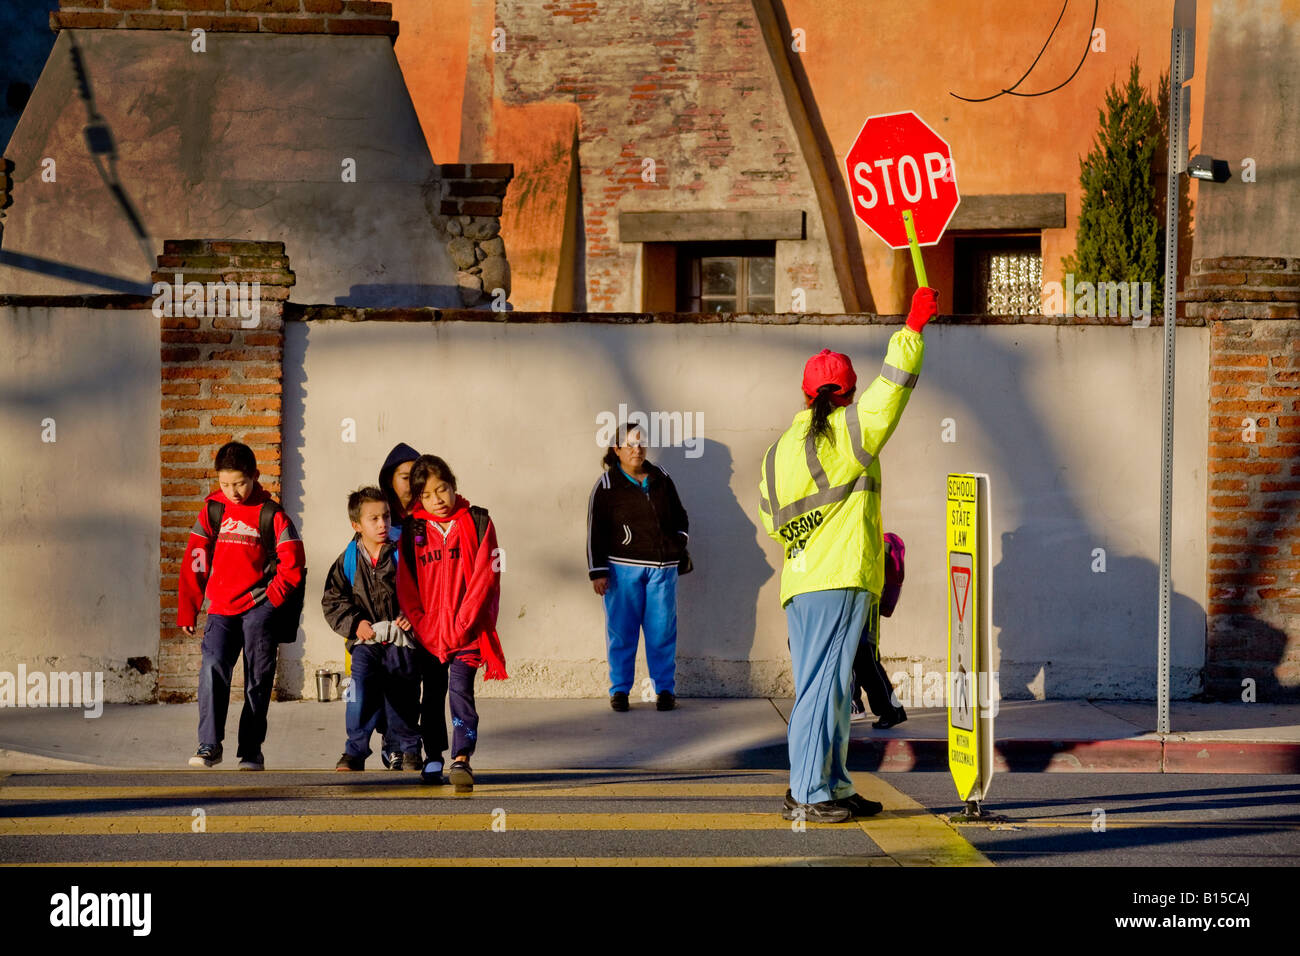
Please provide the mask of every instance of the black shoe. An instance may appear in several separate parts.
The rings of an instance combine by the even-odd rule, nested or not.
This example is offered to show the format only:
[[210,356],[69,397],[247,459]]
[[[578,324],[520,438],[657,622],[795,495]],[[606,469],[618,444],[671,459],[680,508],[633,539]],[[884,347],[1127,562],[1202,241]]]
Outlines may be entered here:
[[793,798],[791,789],[787,789],[784,799],[783,805],[783,809],[787,811],[793,810],[798,806],[798,802]]
[[393,754],[388,751],[381,749],[381,763],[385,769],[393,769]]
[[787,820],[801,820],[806,822],[823,823],[837,823],[848,822],[852,817],[852,810],[834,801],[826,801],[809,805],[795,803],[793,807],[783,808],[782,817]]
[[619,712],[627,712],[629,709],[629,701],[628,694],[624,692],[616,692],[610,696],[610,705],[613,710]]
[[222,753],[222,745],[199,745],[195,755],[189,759],[189,765],[195,767],[211,767],[221,763],[223,758]]
[[448,780],[453,786],[456,793],[465,793],[472,792],[474,784],[474,779],[471,771],[468,762],[462,759],[456,759],[448,771]]
[[672,711],[675,707],[675,694],[666,691],[658,694],[656,705],[657,711]]
[[399,769],[403,771],[413,771],[418,772],[423,770],[424,765],[418,753],[405,753],[400,755],[400,759],[394,762],[400,764]]
[[335,770],[341,772],[358,772],[364,770],[365,759],[361,757],[351,755],[344,753],[340,758],[336,765]]
[[241,757],[237,768],[242,771],[263,771],[265,768],[265,762],[262,754],[259,752],[253,755]]
[[854,818],[873,816],[883,811],[883,805],[878,802],[869,800],[856,793],[833,802],[849,810]]
[[441,786],[444,782],[443,775],[443,761],[440,758],[436,759],[432,759],[425,764],[421,771],[421,780],[424,784]]
[[899,707],[891,715],[878,719],[871,724],[874,729],[888,729],[904,722],[907,718],[904,708]]

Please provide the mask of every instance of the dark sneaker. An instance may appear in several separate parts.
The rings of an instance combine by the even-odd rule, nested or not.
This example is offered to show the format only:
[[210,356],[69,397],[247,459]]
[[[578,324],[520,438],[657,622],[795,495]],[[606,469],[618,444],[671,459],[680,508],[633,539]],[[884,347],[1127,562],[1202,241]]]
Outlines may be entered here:
[[361,757],[351,755],[344,753],[340,758],[336,765],[335,770],[341,772],[358,772],[364,770],[365,759]]
[[189,765],[195,767],[211,767],[221,763],[223,758],[221,745],[199,745],[195,755],[188,760]]
[[907,718],[904,708],[900,707],[892,714],[881,718],[872,723],[873,729],[888,729],[904,722]]
[[616,692],[610,696],[610,705],[613,710],[617,712],[627,712],[629,709],[629,701],[628,694],[624,692]]
[[849,810],[854,818],[873,816],[883,811],[883,805],[878,802],[869,800],[856,793],[833,802]]
[[241,757],[237,768],[242,771],[260,771],[264,770],[264,760],[263,756],[260,752],[250,757]]
[[394,754],[388,751],[381,749],[381,762],[385,770],[386,769],[400,769],[400,767],[396,768],[393,767],[394,759]]
[[852,810],[833,801],[825,801],[814,804],[800,804],[796,803],[794,807],[782,809],[782,817],[787,820],[801,819],[806,822],[821,823],[838,823],[847,822],[852,819]]
[[432,785],[441,785],[444,783],[443,776],[443,761],[439,759],[428,761],[423,767],[421,771],[421,779],[422,783]]
[[672,711],[675,707],[675,695],[671,692],[664,691],[658,694],[656,705],[657,711]]
[[798,802],[793,798],[791,789],[787,789],[784,799],[783,810],[790,811],[794,809],[798,806]]
[[474,784],[474,779],[468,762],[462,759],[457,759],[452,764],[448,772],[448,780],[453,786],[456,793],[463,793],[472,792]]
[[424,765],[418,753],[405,753],[400,756],[400,761],[395,761],[400,763],[400,769],[404,771],[418,772],[423,770]]

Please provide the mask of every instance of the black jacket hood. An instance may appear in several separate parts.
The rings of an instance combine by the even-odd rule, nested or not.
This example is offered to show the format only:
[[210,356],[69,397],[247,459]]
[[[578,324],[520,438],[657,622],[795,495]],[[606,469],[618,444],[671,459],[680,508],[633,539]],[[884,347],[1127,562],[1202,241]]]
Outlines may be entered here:
[[420,457],[420,453],[408,444],[398,442],[389,453],[379,473],[379,486],[384,493],[390,507],[390,511],[394,524],[398,523],[398,514],[402,512],[401,506],[394,493],[391,486],[391,478],[397,467],[404,463],[414,461]]

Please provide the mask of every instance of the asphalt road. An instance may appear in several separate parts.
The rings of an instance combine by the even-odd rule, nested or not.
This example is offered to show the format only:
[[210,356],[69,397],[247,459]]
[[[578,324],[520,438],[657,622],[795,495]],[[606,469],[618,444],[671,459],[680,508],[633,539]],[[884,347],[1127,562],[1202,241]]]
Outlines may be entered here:
[[777,814],[787,780],[783,771],[556,771],[484,772],[473,795],[422,786],[413,775],[372,771],[361,774],[231,771],[16,773],[0,778],[0,864],[220,863],[317,864],[323,861],[393,865],[617,865],[836,864],[877,866],[1164,866],[1295,865],[1300,862],[1300,777],[1103,774],[1007,774],[996,778],[987,807],[1009,818],[1003,824],[952,826],[942,816],[958,809],[952,782],[945,773],[855,774],[861,792],[886,804],[882,815],[846,825],[792,825]]

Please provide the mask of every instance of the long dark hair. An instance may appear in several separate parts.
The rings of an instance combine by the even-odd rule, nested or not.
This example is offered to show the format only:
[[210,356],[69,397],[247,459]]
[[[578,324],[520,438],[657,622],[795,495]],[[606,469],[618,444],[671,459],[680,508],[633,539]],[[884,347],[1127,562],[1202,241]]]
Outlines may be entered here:
[[827,383],[819,387],[811,405],[812,413],[808,428],[805,434],[805,440],[811,437],[815,440],[825,437],[832,445],[834,442],[834,433],[829,421],[830,414],[838,407],[834,401],[833,395],[839,390],[839,386],[833,383]]
[[454,475],[445,461],[437,456],[426,454],[416,459],[411,471],[409,480],[412,497],[412,511],[418,506],[426,485],[432,479],[441,480],[450,485],[453,491],[457,491],[457,483]]
[[644,435],[645,430],[639,423],[625,423],[618,428],[614,438],[614,442],[603,455],[601,463],[603,468],[607,470],[612,467],[619,465],[619,460],[616,449],[627,444],[627,437],[630,432],[639,431]]

